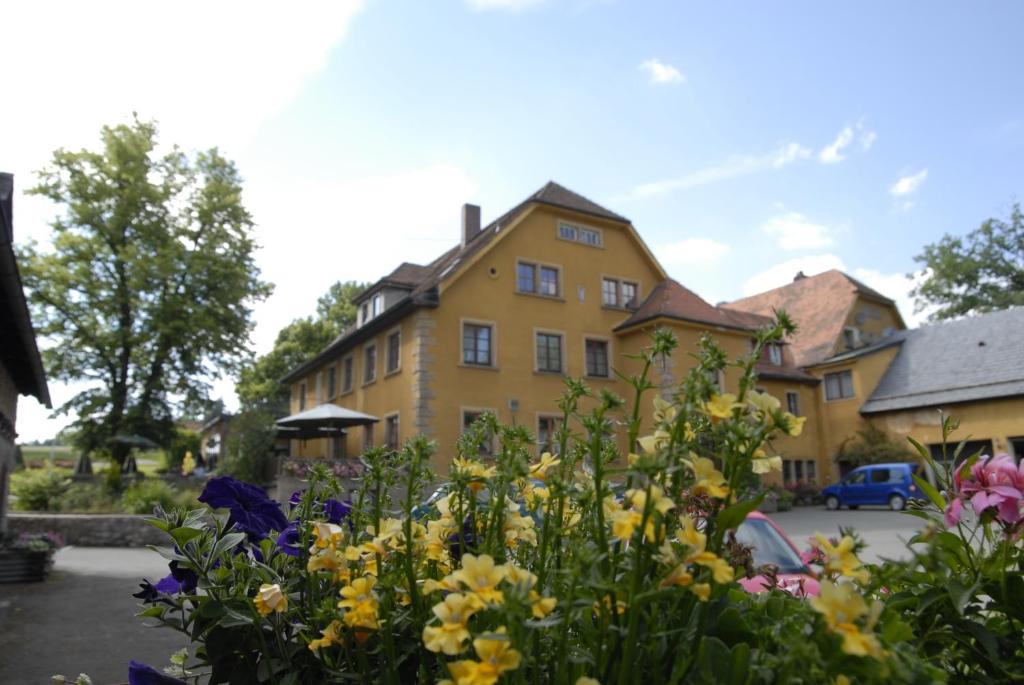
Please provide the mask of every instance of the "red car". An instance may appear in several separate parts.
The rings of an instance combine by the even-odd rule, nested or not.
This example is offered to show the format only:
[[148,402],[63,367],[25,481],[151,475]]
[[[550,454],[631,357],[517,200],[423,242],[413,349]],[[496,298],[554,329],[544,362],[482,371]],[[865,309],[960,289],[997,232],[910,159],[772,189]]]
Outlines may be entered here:
[[[751,512],[736,531],[737,540],[745,546],[751,548],[755,568],[770,563],[778,568],[777,587],[797,596],[817,596],[819,592],[819,582],[812,572],[802,560],[798,549],[781,528],[768,517],[759,512]],[[770,582],[763,574],[750,578],[743,578],[738,581],[745,590],[752,593],[764,592]]]

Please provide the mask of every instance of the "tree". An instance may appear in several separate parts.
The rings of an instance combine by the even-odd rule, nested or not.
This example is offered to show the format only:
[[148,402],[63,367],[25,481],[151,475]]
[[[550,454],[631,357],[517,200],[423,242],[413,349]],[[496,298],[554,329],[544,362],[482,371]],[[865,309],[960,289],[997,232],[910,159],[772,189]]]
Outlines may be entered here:
[[866,428],[856,431],[856,438],[847,438],[840,447],[837,461],[844,462],[851,466],[855,466],[891,462],[908,462],[914,459],[914,455],[904,442],[892,438],[882,430],[873,424],[869,424]]
[[316,315],[295,320],[279,332],[272,350],[241,370],[236,388],[243,409],[261,408],[279,415],[287,411],[288,391],[279,382],[280,378],[327,347],[344,329],[355,322],[357,311],[351,300],[365,289],[367,285],[351,281],[343,282],[339,281],[330,287],[326,293],[318,299]]
[[91,385],[63,406],[60,411],[76,411],[75,433],[79,447],[88,451],[109,449],[120,463],[130,447],[109,443],[118,434],[139,434],[164,445],[173,433],[173,410],[194,405],[207,394],[211,377],[238,369],[247,349],[252,323],[252,304],[269,296],[272,287],[261,280],[254,259],[253,223],[241,200],[242,180],[236,167],[215,149],[187,156],[176,147],[158,156],[156,125],[134,117],[131,123],[102,128],[102,150],[55,151],[51,164],[39,173],[40,183],[30,191],[56,202],[64,211],[53,223],[53,249],[45,252],[32,243],[19,256],[41,334],[53,343],[43,354],[49,376],[64,381],[88,381]]
[[925,279],[911,293],[916,297],[918,311],[930,306],[940,307],[931,316],[931,320],[944,320],[972,314],[994,311],[1024,304],[1024,213],[1018,203],[1013,206],[1008,221],[992,218],[987,220],[964,238],[946,234],[936,243],[926,245],[922,254],[915,257],[915,261],[924,265]]

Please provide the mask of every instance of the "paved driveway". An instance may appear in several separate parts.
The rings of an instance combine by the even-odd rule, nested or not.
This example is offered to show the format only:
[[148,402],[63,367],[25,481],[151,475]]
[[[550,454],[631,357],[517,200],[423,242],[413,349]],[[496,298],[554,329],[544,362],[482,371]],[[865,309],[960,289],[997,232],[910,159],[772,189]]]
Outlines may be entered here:
[[50,675],[61,674],[73,678],[81,672],[89,673],[96,685],[127,682],[127,663],[133,658],[160,669],[167,664],[169,655],[187,645],[184,636],[169,629],[153,629],[145,627],[142,620],[134,617],[138,600],[130,595],[138,590],[139,579],[145,576],[155,581],[167,574],[166,562],[159,555],[146,549],[68,547],[57,552],[53,574],[43,583],[0,585],[0,683],[7,685],[42,685],[50,682]]
[[910,557],[904,541],[909,539],[926,524],[922,519],[880,507],[861,507],[857,512],[845,509],[830,511],[821,506],[795,508],[789,511],[769,514],[788,534],[801,551],[807,547],[807,539],[819,531],[829,537],[838,536],[840,526],[856,528],[868,546],[862,555],[863,561],[876,563],[883,558],[894,559],[904,559]]

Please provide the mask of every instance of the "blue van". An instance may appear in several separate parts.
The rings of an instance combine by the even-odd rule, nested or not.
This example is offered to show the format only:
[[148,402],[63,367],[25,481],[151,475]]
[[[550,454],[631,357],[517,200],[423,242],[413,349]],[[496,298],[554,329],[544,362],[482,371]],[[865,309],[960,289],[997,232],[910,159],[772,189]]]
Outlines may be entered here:
[[912,474],[920,475],[920,468],[917,464],[899,463],[864,465],[847,474],[840,482],[823,489],[822,494],[826,507],[832,511],[844,506],[855,509],[862,505],[886,505],[895,511],[902,510],[909,499],[913,498],[922,499],[919,489],[913,480]]

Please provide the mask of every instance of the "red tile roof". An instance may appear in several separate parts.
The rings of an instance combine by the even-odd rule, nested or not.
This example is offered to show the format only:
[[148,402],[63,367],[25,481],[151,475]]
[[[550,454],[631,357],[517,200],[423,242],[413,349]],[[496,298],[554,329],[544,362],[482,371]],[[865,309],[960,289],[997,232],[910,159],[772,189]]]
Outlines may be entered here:
[[770,318],[747,312],[739,312],[712,305],[693,292],[674,280],[668,279],[658,283],[644,301],[630,317],[615,328],[621,330],[661,317],[727,328],[753,331],[772,322]]

